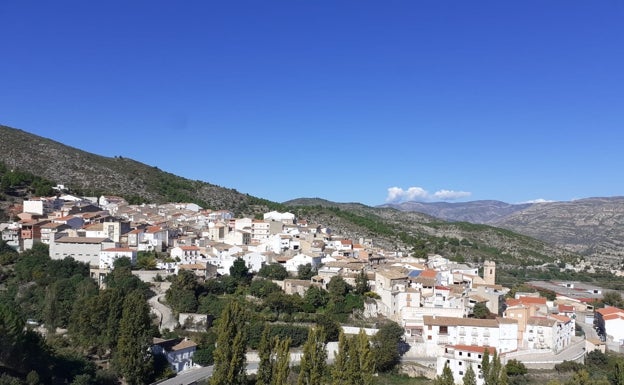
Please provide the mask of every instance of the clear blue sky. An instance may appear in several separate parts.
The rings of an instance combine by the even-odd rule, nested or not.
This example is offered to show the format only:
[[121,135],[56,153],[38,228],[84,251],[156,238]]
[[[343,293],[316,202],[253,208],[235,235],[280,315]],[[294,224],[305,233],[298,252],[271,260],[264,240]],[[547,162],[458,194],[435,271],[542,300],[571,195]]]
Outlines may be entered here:
[[624,8],[623,1],[424,1],[323,1],[319,0],[249,1],[50,1],[0,0],[0,122],[101,155],[129,157],[191,179],[198,179],[276,201],[305,197],[320,197],[339,202],[355,201],[375,205],[390,200],[461,200],[496,199],[514,203],[538,199],[567,200],[592,196],[624,195]]

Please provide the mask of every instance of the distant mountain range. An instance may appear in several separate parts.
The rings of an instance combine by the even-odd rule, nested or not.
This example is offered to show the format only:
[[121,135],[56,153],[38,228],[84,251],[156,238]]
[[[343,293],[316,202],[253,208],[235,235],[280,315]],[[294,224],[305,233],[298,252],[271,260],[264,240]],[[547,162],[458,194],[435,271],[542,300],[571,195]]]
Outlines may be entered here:
[[[337,203],[317,198],[301,198],[280,204],[201,181],[187,179],[128,158],[102,156],[90,153],[20,130],[0,125],[0,161],[9,170],[22,170],[56,183],[64,184],[79,194],[97,196],[103,194],[123,196],[132,203],[151,202],[195,202],[206,208],[233,210],[238,215],[253,215],[271,210],[287,210],[313,221],[331,226],[339,233],[354,238],[374,238],[379,244],[408,251],[417,248],[429,252],[439,252],[458,259],[475,260],[493,257],[512,265],[521,261],[539,264],[561,258],[574,259],[579,254],[605,261],[619,261],[624,255],[624,198],[594,198],[575,201],[516,205],[495,201],[480,201],[461,203],[425,203],[411,202],[380,207],[371,207],[358,203]],[[8,194],[0,194],[0,211],[19,198]]]
[[615,262],[624,258],[624,197],[608,197],[606,198],[588,198],[565,202],[550,202],[530,204],[511,204],[499,201],[489,200],[454,203],[437,202],[433,203],[407,202],[396,204],[386,204],[378,207],[390,207],[401,211],[422,213],[448,221],[461,221],[484,224],[503,228],[538,239],[594,259],[606,259]]

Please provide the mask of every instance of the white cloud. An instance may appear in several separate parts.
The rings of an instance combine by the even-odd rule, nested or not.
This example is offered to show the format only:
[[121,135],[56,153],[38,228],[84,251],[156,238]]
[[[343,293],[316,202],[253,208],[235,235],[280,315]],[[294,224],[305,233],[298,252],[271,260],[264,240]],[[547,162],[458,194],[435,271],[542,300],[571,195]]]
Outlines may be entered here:
[[410,187],[406,190],[396,186],[388,188],[388,194],[385,202],[391,202],[396,203],[410,201],[420,201],[445,200],[454,200],[464,198],[470,196],[471,192],[448,190],[444,189],[431,193],[421,187]]
[[541,198],[537,198],[539,199],[530,200],[522,202],[519,202],[519,204],[530,204],[543,203],[556,202],[553,200],[548,200]]

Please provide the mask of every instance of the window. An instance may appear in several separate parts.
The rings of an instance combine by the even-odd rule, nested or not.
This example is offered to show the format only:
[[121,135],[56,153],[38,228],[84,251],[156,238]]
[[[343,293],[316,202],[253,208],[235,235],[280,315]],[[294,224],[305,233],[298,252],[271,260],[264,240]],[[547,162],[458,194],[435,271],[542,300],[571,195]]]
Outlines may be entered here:
[[459,371],[459,375],[463,375],[465,373],[463,371]]
[[463,354],[464,353],[460,351],[459,354],[459,356],[462,356]]
[[463,365],[463,361],[459,361],[458,365],[461,366]]

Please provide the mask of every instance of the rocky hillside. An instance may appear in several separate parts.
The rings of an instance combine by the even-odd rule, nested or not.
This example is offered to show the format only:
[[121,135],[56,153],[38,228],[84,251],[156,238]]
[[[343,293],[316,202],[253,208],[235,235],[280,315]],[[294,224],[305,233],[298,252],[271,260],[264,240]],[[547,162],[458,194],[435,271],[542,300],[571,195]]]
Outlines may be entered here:
[[624,197],[612,197],[608,198],[591,198],[576,200],[568,202],[554,202],[537,204],[493,221],[493,225],[509,229],[559,246],[597,261],[608,261],[616,264],[621,263],[624,256]]
[[553,202],[533,204],[512,204],[496,201],[478,201],[458,203],[430,203],[408,202],[383,206],[409,212],[419,212],[449,221],[463,221],[500,227],[541,240],[587,257],[594,261],[605,262],[616,265],[621,263],[624,256],[624,197],[612,197],[610,198],[591,198],[565,202]]
[[433,202],[429,203],[417,202],[408,202],[385,204],[378,207],[390,207],[401,211],[416,212],[423,213],[441,219],[449,221],[461,221],[484,224],[492,223],[531,206],[531,204],[511,204],[494,200],[481,200],[477,201],[452,203],[446,202]]
[[16,129],[0,125],[0,161],[9,169],[16,169],[28,172],[54,182],[68,186],[73,192],[93,196],[104,194],[120,195],[132,202],[151,202],[184,201],[197,203],[207,208],[225,208],[240,212],[248,210],[249,206],[260,201],[232,189],[225,188],[203,182],[186,179],[136,161],[128,158],[100,156],[67,146],[61,143]]

